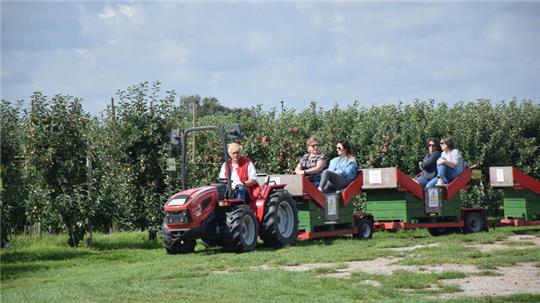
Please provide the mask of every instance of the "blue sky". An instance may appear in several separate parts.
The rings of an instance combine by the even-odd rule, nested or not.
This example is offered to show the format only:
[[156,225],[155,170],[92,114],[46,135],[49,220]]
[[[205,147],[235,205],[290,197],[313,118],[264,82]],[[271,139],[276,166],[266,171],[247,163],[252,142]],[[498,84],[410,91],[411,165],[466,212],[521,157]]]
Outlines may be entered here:
[[538,101],[540,97],[540,2],[453,2],[449,3],[425,2],[260,3],[130,2],[15,2],[1,1],[1,97],[11,101],[28,98],[33,91],[39,90],[50,96],[60,93],[81,97],[86,111],[96,114],[103,110],[116,91],[142,81],[161,80],[163,90],[174,90],[180,95],[214,96],[224,105],[232,107],[248,107],[261,103],[266,108],[279,105],[282,99],[287,106],[303,109],[313,100],[326,109],[336,103],[344,106],[356,100],[363,105],[410,102],[416,98],[454,103],[462,100],[526,98]]

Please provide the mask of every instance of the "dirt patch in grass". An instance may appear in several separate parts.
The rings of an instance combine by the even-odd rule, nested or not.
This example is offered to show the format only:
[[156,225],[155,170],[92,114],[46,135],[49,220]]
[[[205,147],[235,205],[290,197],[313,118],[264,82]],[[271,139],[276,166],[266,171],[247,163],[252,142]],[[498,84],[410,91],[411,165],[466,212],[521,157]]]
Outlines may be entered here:
[[412,251],[420,248],[437,247],[441,245],[438,243],[431,243],[429,244],[422,244],[411,246],[404,247],[400,247],[386,248],[389,250],[401,252],[410,251]]
[[476,248],[483,252],[488,252],[496,250],[507,249],[514,249],[518,250],[531,248],[531,246],[540,246],[540,238],[532,235],[514,235],[507,238],[507,242],[503,241],[498,241],[493,243],[485,244],[478,244],[468,245],[468,247]]
[[501,296],[512,295],[520,293],[525,293],[540,294],[540,269],[534,266],[534,263],[530,262],[511,267],[501,268],[495,271],[501,276],[474,276],[461,279],[444,280],[441,282],[447,285],[456,286],[463,290],[462,292],[445,294],[440,295],[439,298],[447,299],[468,296]]
[[[362,272],[370,274],[375,274],[390,275],[395,271],[402,270],[414,272],[440,273],[449,271],[469,273],[477,273],[481,271],[474,265],[455,264],[427,265],[418,266],[404,265],[395,264],[404,258],[392,257],[382,257],[371,260],[343,262],[343,268],[337,269],[331,272],[325,273],[321,275],[326,277],[347,278],[356,272]],[[290,271],[300,272],[335,267],[337,263],[305,263],[307,264],[290,265],[286,266],[272,267],[265,265],[254,267],[251,268],[255,270],[261,269],[264,270],[274,268]]]

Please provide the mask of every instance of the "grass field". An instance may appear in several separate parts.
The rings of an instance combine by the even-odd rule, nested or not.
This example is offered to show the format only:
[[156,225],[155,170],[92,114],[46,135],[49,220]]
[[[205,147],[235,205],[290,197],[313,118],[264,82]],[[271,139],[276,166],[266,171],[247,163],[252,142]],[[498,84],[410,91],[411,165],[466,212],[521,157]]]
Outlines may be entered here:
[[[159,242],[147,241],[145,232],[121,233],[109,235],[95,235],[93,245],[72,249],[66,246],[66,235],[50,235],[37,238],[20,236],[14,237],[10,248],[1,252],[1,302],[310,302],[441,302],[438,294],[461,292],[459,288],[442,283],[443,280],[459,279],[471,275],[497,275],[494,269],[528,262],[540,268],[540,247],[529,243],[508,241],[510,235],[525,234],[540,237],[540,228],[499,228],[490,232],[469,235],[457,234],[433,238],[425,230],[401,231],[396,233],[376,232],[372,240],[360,241],[347,237],[331,240],[301,241],[294,246],[276,250],[261,248],[254,252],[242,254],[227,253],[218,248],[207,249],[198,243],[195,254],[181,255],[167,255]],[[342,268],[349,261],[371,260],[379,257],[395,257],[400,264],[422,266],[447,263],[478,266],[480,272],[473,274],[460,272],[458,268],[440,272],[415,272],[400,270],[388,275],[355,272],[346,279],[325,276]],[[523,293],[509,296],[455,298],[447,302],[540,302],[540,295]],[[328,264],[332,266],[302,271],[283,270],[284,266],[307,263]],[[482,251],[471,244],[486,244],[494,242],[507,244],[508,248],[490,251]],[[395,250],[394,247],[408,247],[431,243],[413,250]],[[365,280],[376,281],[377,285],[364,284]]]

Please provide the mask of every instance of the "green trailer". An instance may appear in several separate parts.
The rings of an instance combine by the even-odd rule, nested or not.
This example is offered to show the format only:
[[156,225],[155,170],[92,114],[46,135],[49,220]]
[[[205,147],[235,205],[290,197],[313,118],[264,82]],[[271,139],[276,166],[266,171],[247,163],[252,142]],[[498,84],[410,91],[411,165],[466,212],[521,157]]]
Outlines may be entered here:
[[356,213],[352,202],[352,198],[361,192],[363,178],[360,170],[359,175],[351,182],[347,188],[338,192],[325,194],[321,192],[305,177],[298,175],[269,175],[269,183],[282,184],[286,184],[286,188],[295,200],[298,211],[298,218],[299,222],[298,227],[298,238],[303,239],[326,238],[349,234],[353,234],[356,238],[365,239],[371,238],[373,231],[373,217],[368,214]]
[[484,210],[480,208],[462,208],[460,199],[457,193],[469,187],[472,170],[468,168],[459,176],[446,186],[428,189],[424,188],[396,167],[363,169],[363,190],[367,197],[366,206],[366,211],[375,218],[374,228],[392,230],[414,228],[427,228],[432,235],[439,235],[451,229],[461,228],[465,232],[487,231],[487,221]]
[[540,181],[537,180],[527,175],[514,167],[508,166],[502,167],[490,167],[490,183],[493,188],[501,188],[504,194],[503,202],[504,210],[504,219],[500,221],[502,225],[518,226],[533,225],[540,225]]

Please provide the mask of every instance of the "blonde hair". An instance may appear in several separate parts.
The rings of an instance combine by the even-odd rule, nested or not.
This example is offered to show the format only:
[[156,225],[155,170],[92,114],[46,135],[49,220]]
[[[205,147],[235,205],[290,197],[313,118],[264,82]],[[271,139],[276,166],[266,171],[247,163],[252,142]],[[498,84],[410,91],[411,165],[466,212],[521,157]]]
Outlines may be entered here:
[[306,148],[308,149],[310,146],[311,145],[315,142],[319,143],[320,145],[321,141],[317,138],[318,137],[312,136],[306,140]]
[[243,149],[241,145],[237,143],[230,143],[226,146],[228,146],[228,152],[231,153],[238,151],[241,155],[243,150]]

